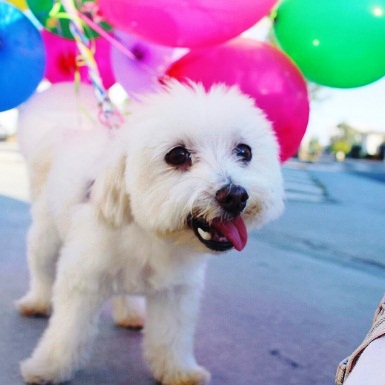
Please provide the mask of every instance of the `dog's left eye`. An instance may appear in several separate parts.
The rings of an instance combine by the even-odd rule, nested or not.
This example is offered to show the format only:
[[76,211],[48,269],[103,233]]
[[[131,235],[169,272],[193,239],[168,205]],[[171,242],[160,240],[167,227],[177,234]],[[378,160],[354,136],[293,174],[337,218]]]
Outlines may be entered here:
[[236,156],[240,158],[242,161],[247,162],[251,161],[252,157],[252,151],[250,147],[248,145],[244,144],[238,144],[234,151]]
[[179,146],[174,148],[167,153],[165,157],[165,161],[169,164],[175,166],[191,166],[191,155],[189,151],[185,148],[181,146]]

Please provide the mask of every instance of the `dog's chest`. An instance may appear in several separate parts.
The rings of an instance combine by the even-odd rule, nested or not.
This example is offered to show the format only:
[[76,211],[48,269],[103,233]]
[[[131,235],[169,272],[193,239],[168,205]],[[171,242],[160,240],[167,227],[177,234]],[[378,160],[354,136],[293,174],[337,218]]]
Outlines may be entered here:
[[127,233],[122,239],[119,259],[121,266],[118,276],[118,287],[120,291],[133,294],[147,294],[152,292],[166,289],[173,286],[188,284],[196,280],[198,276],[202,275],[206,264],[206,258],[196,255],[190,255],[180,246],[176,247],[156,238],[148,237],[141,235],[134,230]]

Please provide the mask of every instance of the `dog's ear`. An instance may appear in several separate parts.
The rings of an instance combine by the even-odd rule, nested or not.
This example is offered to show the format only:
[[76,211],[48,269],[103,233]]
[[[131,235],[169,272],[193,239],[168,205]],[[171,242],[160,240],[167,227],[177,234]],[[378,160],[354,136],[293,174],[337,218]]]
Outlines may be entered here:
[[125,181],[125,171],[126,157],[122,156],[105,169],[96,179],[92,191],[92,200],[96,205],[97,215],[100,220],[107,222],[110,226],[117,227],[131,222],[132,218],[130,206],[130,200],[126,190]]

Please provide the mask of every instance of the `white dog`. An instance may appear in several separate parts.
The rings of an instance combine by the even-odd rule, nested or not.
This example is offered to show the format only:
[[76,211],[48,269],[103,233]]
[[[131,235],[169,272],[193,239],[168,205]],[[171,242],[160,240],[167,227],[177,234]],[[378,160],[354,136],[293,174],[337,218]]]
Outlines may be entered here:
[[30,290],[17,304],[23,315],[49,314],[52,302],[53,310],[48,327],[31,357],[20,365],[25,382],[35,384],[58,383],[68,380],[83,363],[90,340],[94,332],[99,308],[111,296],[120,295],[114,304],[114,320],[120,325],[138,327],[142,326],[144,319],[144,295],[147,301],[144,335],[144,356],[155,378],[165,385],[201,385],[209,382],[210,374],[195,361],[193,350],[193,338],[208,254],[216,254],[232,249],[243,250],[247,240],[247,229],[253,225],[260,226],[278,216],[283,211],[283,187],[277,144],[271,125],[249,97],[242,95],[238,89],[218,85],[207,92],[199,85],[183,85],[173,82],[157,94],[149,95],[133,106],[125,126],[112,139],[108,131],[53,130],[43,140],[30,159],[33,222],[28,237],[28,255],[31,278]]

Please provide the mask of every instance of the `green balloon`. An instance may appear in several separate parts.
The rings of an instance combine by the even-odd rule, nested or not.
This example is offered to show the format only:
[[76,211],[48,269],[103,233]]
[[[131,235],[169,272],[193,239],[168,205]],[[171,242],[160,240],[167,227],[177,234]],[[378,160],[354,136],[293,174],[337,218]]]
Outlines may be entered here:
[[[73,35],[70,29],[70,21],[60,0],[27,0],[28,6],[33,14],[42,25],[46,29],[55,34],[70,39],[74,39]],[[85,24],[83,26],[85,35],[90,39],[94,39],[100,35]],[[95,1],[85,0],[75,1],[75,7],[83,6],[84,3],[91,4]],[[97,23],[104,29],[109,30],[112,28],[106,22]]]
[[349,88],[362,86],[373,82],[385,76],[385,0],[283,0],[279,5],[274,23],[274,32],[280,46],[294,61],[298,65],[305,77],[316,83],[327,86],[341,88]]

